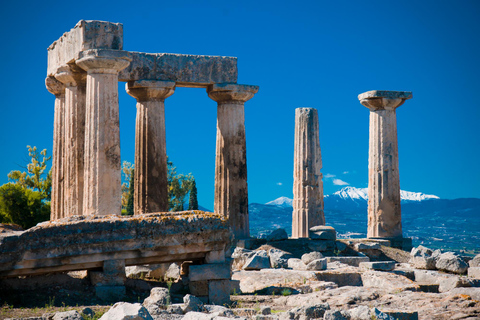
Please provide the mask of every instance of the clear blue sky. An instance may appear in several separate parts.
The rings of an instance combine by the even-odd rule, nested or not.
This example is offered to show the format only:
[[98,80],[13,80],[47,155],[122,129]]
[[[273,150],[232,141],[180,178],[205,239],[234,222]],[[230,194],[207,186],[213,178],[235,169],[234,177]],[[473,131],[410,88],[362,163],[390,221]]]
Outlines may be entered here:
[[[2,155],[0,159],[0,183],[7,183],[7,173],[25,162],[26,144],[52,150],[54,97],[44,87],[47,64],[47,47],[82,19],[121,22],[124,26],[124,49],[133,51],[238,56],[239,83],[260,85],[259,93],[245,105],[249,194],[250,201],[263,203],[281,196],[292,197],[294,109],[298,107],[318,108],[324,175],[336,176],[324,179],[325,194],[330,194],[343,186],[333,184],[336,178],[356,187],[367,187],[369,110],[358,103],[357,95],[368,90],[413,90],[413,97],[397,110],[401,189],[438,195],[443,198],[480,197],[480,74],[480,1],[257,1],[98,1],[78,2],[54,1],[8,1],[3,3],[0,24],[1,49],[0,106],[0,131]],[[178,88],[173,96],[166,100],[167,152],[181,173],[192,172],[197,179],[200,205],[213,209],[216,115],[216,103],[209,99],[204,89]],[[124,92],[124,83],[119,83],[122,160],[134,161],[135,100]]]

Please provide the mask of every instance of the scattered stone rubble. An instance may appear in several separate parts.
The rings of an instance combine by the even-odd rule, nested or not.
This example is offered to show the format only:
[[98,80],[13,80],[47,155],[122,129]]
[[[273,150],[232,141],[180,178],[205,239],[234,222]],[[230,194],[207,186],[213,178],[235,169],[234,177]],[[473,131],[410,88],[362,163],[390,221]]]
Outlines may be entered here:
[[[371,239],[360,241],[328,240],[334,243],[326,247],[335,248],[345,246],[343,252],[351,256],[335,256],[332,250],[302,252],[307,251],[298,240],[293,240],[291,249],[301,248],[290,252],[277,248],[285,244],[285,240],[272,241],[257,248],[248,249],[237,246],[233,251],[231,261],[232,273],[231,280],[224,279],[221,286],[230,290],[230,300],[212,304],[202,297],[201,291],[204,286],[202,276],[222,278],[222,270],[209,267],[193,274],[191,269],[203,267],[190,265],[188,276],[180,271],[180,278],[176,283],[184,283],[190,290],[190,294],[184,295],[182,303],[173,299],[179,296],[174,284],[171,289],[156,287],[150,290],[150,295],[140,303],[117,302],[101,319],[270,319],[323,319],[336,320],[391,319],[446,319],[480,319],[480,277],[465,276],[470,269],[477,270],[480,255],[472,259],[450,253],[437,252],[421,246],[414,248],[410,253],[397,251],[405,257],[404,262],[390,260],[381,255],[389,252],[387,247],[373,243]],[[446,265],[458,265],[458,258],[470,266],[462,272],[460,268],[445,269],[443,263],[439,264],[440,270],[432,270],[442,258],[455,262]],[[355,253],[361,255],[366,261],[360,263],[346,258],[353,258]],[[55,319],[71,319],[58,312]],[[178,268],[162,266],[164,272]],[[344,258],[343,263],[328,258]],[[419,257],[428,261],[430,270],[426,268],[427,262],[422,262]],[[313,263],[316,268],[309,268]]]

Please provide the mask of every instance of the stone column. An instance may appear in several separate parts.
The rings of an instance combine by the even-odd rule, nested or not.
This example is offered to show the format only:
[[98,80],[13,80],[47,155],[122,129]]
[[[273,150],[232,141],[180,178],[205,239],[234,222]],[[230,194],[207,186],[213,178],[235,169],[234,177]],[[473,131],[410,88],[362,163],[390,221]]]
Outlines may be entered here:
[[309,238],[309,228],[320,225],[325,225],[324,211],[322,175],[320,171],[322,167],[321,153],[319,139],[319,126],[317,109],[311,108],[297,108],[295,111],[295,136],[294,159],[294,181],[293,194],[294,192],[292,223],[292,238]]
[[126,84],[126,91],[137,100],[136,133],[135,142],[134,213],[137,214],[168,211],[168,191],[166,146],[165,123],[164,100],[175,92],[175,82],[167,81],[142,80],[140,81],[132,81]]
[[51,213],[50,220],[56,220],[64,217],[63,182],[63,167],[64,117],[65,91],[65,86],[53,77],[49,76],[45,81],[47,89],[49,92],[55,95],[54,127],[52,159],[52,179],[51,202]]
[[375,91],[366,92],[358,96],[361,104],[370,109],[369,154],[368,212],[368,238],[402,238],[400,191],[398,164],[398,152],[396,118],[396,108],[412,97],[411,92],[389,91]]
[[58,68],[55,78],[65,85],[65,103],[64,126],[65,130],[64,135],[64,198],[65,216],[83,215],[82,210],[84,181],[84,158],[85,130],[85,103],[86,85],[85,80],[86,74],[76,66],[73,66],[74,70],[68,66]]
[[210,86],[207,90],[209,97],[218,102],[217,113],[216,165],[215,172],[215,196],[214,211],[223,215],[228,218],[232,230],[236,239],[249,238],[248,198],[246,153],[245,123],[244,116],[244,103],[253,97],[258,90],[258,86],[254,86],[233,84],[215,84]]
[[120,147],[118,90],[118,72],[128,66],[131,60],[127,52],[104,49],[91,49],[79,53],[76,64],[87,72],[85,136],[84,179],[83,215],[104,215],[121,213],[121,170]]

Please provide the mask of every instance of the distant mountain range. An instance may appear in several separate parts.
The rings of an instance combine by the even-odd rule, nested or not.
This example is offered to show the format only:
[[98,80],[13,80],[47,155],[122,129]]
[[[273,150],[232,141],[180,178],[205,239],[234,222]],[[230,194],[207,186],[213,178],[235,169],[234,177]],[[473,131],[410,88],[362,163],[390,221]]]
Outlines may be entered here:
[[[463,250],[480,252],[480,199],[474,198],[469,198],[449,200],[417,192],[401,191],[403,232],[405,237],[412,237],[414,246],[421,244],[435,248],[458,251]],[[367,225],[367,188],[346,187],[330,195],[324,196],[324,205],[326,224],[334,227],[337,231],[339,238],[361,238],[366,237]],[[274,229],[283,228],[291,235],[292,211],[292,199],[281,197],[265,204],[251,203],[249,207],[250,217],[250,229],[253,236],[264,236]]]

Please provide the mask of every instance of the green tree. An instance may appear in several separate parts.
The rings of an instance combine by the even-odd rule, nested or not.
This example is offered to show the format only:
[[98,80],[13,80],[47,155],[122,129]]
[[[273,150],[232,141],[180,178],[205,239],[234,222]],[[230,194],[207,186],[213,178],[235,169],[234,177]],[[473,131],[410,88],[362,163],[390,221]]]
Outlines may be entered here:
[[46,168],[51,157],[47,156],[46,148],[39,153],[36,147],[27,146],[30,163],[27,164],[27,172],[22,172],[18,170],[11,171],[8,175],[10,182],[0,187],[0,223],[16,223],[26,229],[31,227],[42,221],[48,220],[50,215],[50,205],[52,180],[51,171],[46,174]]
[[168,197],[169,211],[180,211],[184,210],[184,203],[187,196],[191,189],[194,178],[191,174],[186,175],[184,174],[177,174],[176,168],[171,161],[167,161],[168,171]]
[[134,169],[132,169],[130,177],[129,188],[127,204],[126,210],[126,214],[129,215],[133,215],[134,213]]
[[195,178],[194,180],[194,177],[191,186],[191,187],[189,199],[189,206],[188,210],[198,210],[197,191]]
[[[40,192],[45,200],[50,201],[51,197],[52,175],[52,171],[45,173],[49,161],[52,157],[47,157],[47,150],[45,149],[38,153],[37,147],[27,146],[29,157],[31,158],[31,162],[26,166],[27,172],[22,172],[18,170],[11,171],[8,175],[9,180],[22,187]],[[41,161],[39,156],[43,157]]]
[[[134,173],[133,175],[134,166],[132,163],[125,161],[122,164],[122,178],[124,182],[123,182],[121,187],[122,193],[122,197],[121,201],[122,205],[122,214],[126,214],[127,212],[128,200],[131,187],[131,185],[133,181]],[[132,197],[133,195],[133,190],[132,192]]]
[[0,186],[0,223],[14,223],[18,224],[25,229],[35,226],[37,223],[48,220],[50,216],[50,203],[44,200],[44,196],[41,192],[32,190],[24,187],[19,184],[9,183]]

